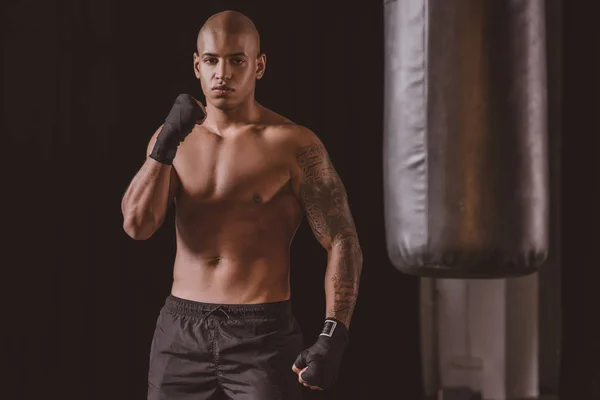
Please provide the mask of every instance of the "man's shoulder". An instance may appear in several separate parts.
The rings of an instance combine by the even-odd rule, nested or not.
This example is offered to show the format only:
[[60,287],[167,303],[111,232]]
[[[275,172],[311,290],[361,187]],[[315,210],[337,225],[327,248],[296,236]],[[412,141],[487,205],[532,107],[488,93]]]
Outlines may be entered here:
[[264,132],[267,140],[276,142],[277,143],[290,145],[296,147],[301,147],[315,143],[321,143],[315,133],[309,128],[303,125],[297,123],[285,117],[275,113],[269,110],[271,114],[266,122],[264,126]]
[[295,159],[300,154],[313,147],[317,147],[322,148],[323,144],[312,130],[305,126],[292,122],[290,123],[282,123],[270,125],[265,131],[264,137],[266,141],[270,143],[275,148],[289,155]]
[[275,137],[299,143],[305,142],[316,136],[313,131],[305,126],[292,122],[282,122],[266,126],[265,132],[269,135],[275,138]]

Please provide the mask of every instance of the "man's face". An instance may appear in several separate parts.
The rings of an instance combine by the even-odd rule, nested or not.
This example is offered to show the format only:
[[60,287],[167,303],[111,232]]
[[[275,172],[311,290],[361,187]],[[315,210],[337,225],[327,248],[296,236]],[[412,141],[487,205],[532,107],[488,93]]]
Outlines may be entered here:
[[225,110],[234,108],[254,94],[256,79],[260,79],[264,73],[265,63],[265,55],[257,56],[258,48],[256,39],[250,34],[243,33],[232,34],[221,31],[207,31],[202,33],[198,39],[198,53],[194,53],[194,68],[196,76],[199,80],[207,101],[217,108]]

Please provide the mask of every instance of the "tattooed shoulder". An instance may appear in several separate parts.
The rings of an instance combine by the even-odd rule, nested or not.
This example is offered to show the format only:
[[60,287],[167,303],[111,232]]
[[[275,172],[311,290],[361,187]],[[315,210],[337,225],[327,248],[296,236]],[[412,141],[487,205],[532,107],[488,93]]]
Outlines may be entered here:
[[326,150],[322,143],[313,143],[301,147],[295,152],[296,160],[302,174],[303,181],[308,182],[319,182],[328,179],[337,178],[337,175],[332,165]]

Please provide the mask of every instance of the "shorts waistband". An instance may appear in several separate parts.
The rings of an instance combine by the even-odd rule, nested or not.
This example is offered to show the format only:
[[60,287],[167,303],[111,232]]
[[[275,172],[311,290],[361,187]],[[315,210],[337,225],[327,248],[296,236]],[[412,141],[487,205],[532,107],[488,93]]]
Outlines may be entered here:
[[164,310],[180,314],[184,314],[192,316],[202,317],[209,313],[218,310],[224,311],[229,316],[233,318],[242,318],[263,317],[272,318],[289,316],[292,311],[291,304],[291,300],[287,300],[275,302],[252,304],[223,304],[199,302],[180,298],[170,294],[165,301]]

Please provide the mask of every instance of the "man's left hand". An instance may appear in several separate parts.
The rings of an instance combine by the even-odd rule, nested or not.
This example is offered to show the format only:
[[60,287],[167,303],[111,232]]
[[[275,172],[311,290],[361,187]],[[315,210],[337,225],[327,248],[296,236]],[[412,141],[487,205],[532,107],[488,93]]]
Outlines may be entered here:
[[291,369],[298,374],[298,379],[301,384],[314,390],[324,390],[329,389],[335,384],[343,357],[344,352],[348,344],[348,330],[345,325],[339,321],[332,318],[327,318],[323,330],[315,344],[301,353],[297,358]]

